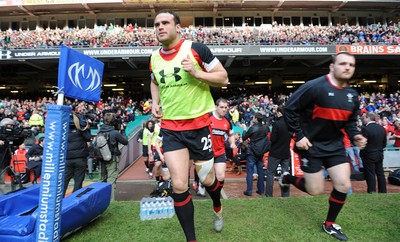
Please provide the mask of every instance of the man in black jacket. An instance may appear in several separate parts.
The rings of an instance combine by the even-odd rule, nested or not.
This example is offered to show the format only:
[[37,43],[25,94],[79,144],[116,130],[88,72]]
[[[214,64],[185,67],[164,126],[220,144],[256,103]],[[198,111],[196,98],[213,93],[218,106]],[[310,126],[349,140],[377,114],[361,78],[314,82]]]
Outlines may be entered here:
[[104,181],[111,183],[113,188],[111,198],[113,201],[116,186],[116,182],[118,175],[118,167],[119,159],[121,154],[120,150],[118,146],[119,144],[128,145],[128,139],[125,133],[125,126],[120,124],[120,130],[115,130],[116,119],[114,113],[107,113],[104,115],[103,122],[104,124],[101,126],[99,132],[105,133],[109,133],[109,146],[112,156],[112,160],[107,162],[105,161],[101,161],[102,172],[105,172],[104,176],[105,180]]
[[87,164],[87,158],[89,155],[89,151],[88,144],[90,143],[91,137],[90,129],[83,117],[78,118],[79,125],[72,121],[70,124],[68,136],[68,142],[66,156],[66,170],[64,180],[64,197],[68,187],[69,181],[74,177],[74,185],[73,192],[82,188],[82,186],[85,176]]
[[375,122],[375,114],[371,113],[367,113],[363,121],[365,125],[362,129],[363,136],[367,138],[368,142],[364,150],[361,151],[361,156],[363,161],[364,167],[364,174],[366,179],[367,185],[367,192],[370,193],[376,192],[376,179],[378,182],[378,193],[387,193],[386,180],[383,167],[383,149],[386,147],[387,141],[386,133],[384,128]]
[[34,174],[34,178],[32,182],[32,184],[36,184],[37,183],[37,179],[41,176],[42,163],[43,157],[44,137],[40,137],[38,141],[38,144],[34,144],[28,151],[26,154],[26,157],[28,161],[28,169],[32,170]]
[[[268,158],[268,167],[266,173],[267,176],[266,181],[266,197],[273,197],[273,191],[274,179],[278,165],[280,164],[282,169],[282,173],[288,173],[290,165],[290,146],[291,136],[288,130],[287,125],[283,117],[284,111],[284,106],[280,105],[277,110],[277,119],[272,126],[272,130],[270,138],[271,142],[271,147],[270,152]],[[281,197],[290,197],[290,186],[286,185],[281,187]]]
[[257,184],[257,189],[256,193],[263,196],[265,190],[264,185],[264,181],[263,176],[264,178],[263,165],[263,154],[256,154],[257,151],[254,150],[255,147],[260,147],[259,143],[267,136],[268,131],[262,123],[263,117],[261,113],[255,113],[253,120],[253,126],[250,127],[248,131],[246,131],[246,127],[243,123],[242,129],[243,127],[244,131],[242,135],[242,139],[246,140],[250,138],[248,153],[246,159],[247,159],[246,164],[246,179],[247,187],[243,194],[247,196],[252,196],[253,184],[253,180],[252,178],[254,170],[254,164],[257,168],[258,179]]

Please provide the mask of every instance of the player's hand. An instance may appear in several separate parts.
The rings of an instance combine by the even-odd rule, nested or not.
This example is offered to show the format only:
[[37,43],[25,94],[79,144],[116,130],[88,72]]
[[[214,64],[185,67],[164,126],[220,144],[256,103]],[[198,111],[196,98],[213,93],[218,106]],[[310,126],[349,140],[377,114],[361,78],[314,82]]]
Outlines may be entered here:
[[195,69],[193,61],[191,59],[189,54],[188,53],[187,57],[184,58],[181,63],[182,64],[182,68],[187,72],[191,74],[193,76],[195,76],[195,74],[197,70]]
[[303,137],[302,139],[296,142],[296,147],[301,150],[307,150],[312,147],[312,145],[310,141],[309,141],[307,137]]
[[161,163],[165,163],[165,159],[163,154],[160,154],[160,160],[163,162]]
[[354,138],[354,144],[362,150],[363,149],[364,149],[367,143],[367,140],[363,135],[359,134],[357,135],[355,135]]
[[230,148],[234,150],[235,149],[237,148],[236,144],[234,143],[230,145]]
[[161,109],[160,110],[160,105],[156,104],[153,103],[152,106],[152,114],[155,118],[159,119],[157,118],[162,118],[163,115]]
[[0,140],[0,144],[1,146],[5,144],[6,143],[2,140]]

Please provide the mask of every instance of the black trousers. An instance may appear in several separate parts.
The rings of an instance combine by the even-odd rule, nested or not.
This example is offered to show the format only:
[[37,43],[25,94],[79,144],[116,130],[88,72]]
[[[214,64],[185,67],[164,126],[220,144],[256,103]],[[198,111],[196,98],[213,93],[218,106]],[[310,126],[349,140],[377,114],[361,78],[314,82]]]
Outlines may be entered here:
[[386,184],[386,180],[383,167],[383,154],[377,153],[378,154],[374,153],[373,154],[369,154],[363,157],[362,157],[364,165],[364,173],[367,184],[367,192],[369,193],[376,192],[376,181],[378,184],[378,192],[381,193],[386,193],[387,191]]
[[74,179],[74,185],[73,192],[82,188],[82,186],[85,176],[87,163],[87,159],[85,158],[75,158],[77,159],[72,159],[66,160],[66,169],[64,183],[64,197],[69,183],[72,178]]
[[41,174],[42,166],[42,161],[29,161],[28,164],[28,169],[29,169],[33,172],[34,176],[33,181],[36,182],[37,182],[37,179],[40,178]]

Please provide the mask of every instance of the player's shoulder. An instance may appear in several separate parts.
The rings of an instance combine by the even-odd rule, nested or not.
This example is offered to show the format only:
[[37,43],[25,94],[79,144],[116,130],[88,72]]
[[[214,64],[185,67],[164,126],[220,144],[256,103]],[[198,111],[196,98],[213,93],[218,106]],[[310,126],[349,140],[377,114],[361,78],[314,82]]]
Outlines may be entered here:
[[192,49],[200,55],[205,54],[211,54],[211,50],[208,47],[208,46],[202,43],[196,42],[192,42],[191,47]]
[[[191,45],[192,48],[197,48],[201,49],[202,48],[209,49],[208,46],[202,43],[198,42],[190,41],[192,42]],[[187,41],[186,39],[185,41]]]

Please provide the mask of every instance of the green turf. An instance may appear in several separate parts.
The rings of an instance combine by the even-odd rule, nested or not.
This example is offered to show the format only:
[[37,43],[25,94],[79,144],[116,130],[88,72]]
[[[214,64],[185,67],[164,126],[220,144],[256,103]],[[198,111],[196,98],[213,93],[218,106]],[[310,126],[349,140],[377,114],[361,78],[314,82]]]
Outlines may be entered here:
[[[321,223],[325,220],[328,204],[328,196],[309,197],[235,199],[223,200],[225,216],[225,228],[220,234],[213,231],[212,221],[211,200],[194,200],[195,210],[195,220],[196,232],[198,241],[232,241],[236,242],[249,241],[314,241],[339,241],[322,232]],[[135,241],[143,242],[162,241],[185,241],[185,238],[175,215],[172,219],[141,221],[139,217],[139,202],[113,202],[103,215],[88,226],[69,236],[65,241],[124,241],[128,242]],[[400,210],[399,206],[400,194],[355,194],[348,196],[347,202],[337,220],[351,241],[373,242],[378,241],[400,241]]]

